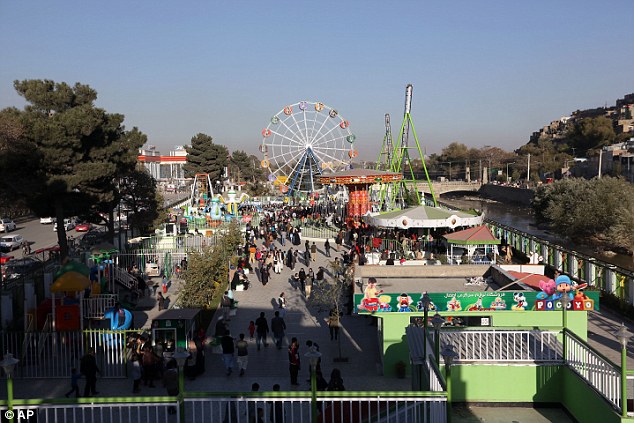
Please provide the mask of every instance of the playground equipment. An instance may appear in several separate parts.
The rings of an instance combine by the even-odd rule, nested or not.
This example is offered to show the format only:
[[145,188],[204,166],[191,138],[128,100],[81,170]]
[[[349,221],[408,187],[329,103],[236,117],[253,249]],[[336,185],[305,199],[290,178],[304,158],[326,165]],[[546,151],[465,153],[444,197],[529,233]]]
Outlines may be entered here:
[[339,115],[338,111],[320,102],[301,101],[285,107],[271,118],[270,123],[262,131],[262,141],[260,148],[263,158],[260,165],[269,171],[269,181],[278,186],[281,193],[292,196],[314,192],[321,188],[317,178],[325,170],[335,172],[349,168],[349,162],[359,154],[354,148],[355,135],[349,129],[350,123]]
[[104,313],[104,318],[110,320],[110,330],[124,330],[129,329],[132,323],[132,314],[129,310],[121,308],[115,306],[111,309]]
[[[52,317],[53,318],[52,327],[53,331],[60,330],[83,330],[83,319],[82,300],[86,289],[90,287],[89,270],[86,266],[75,262],[69,262],[56,273],[54,281],[50,288],[51,295]],[[58,301],[56,301],[56,296],[59,292],[66,294]]]

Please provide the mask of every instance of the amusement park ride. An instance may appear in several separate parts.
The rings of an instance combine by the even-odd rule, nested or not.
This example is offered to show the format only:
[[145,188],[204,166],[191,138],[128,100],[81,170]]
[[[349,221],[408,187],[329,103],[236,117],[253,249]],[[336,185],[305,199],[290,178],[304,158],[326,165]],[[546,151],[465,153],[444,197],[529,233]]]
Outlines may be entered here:
[[[359,154],[354,148],[355,135],[350,132],[349,122],[341,117],[336,110],[319,102],[302,101],[285,107],[271,118],[270,123],[262,131],[261,151],[264,157],[260,165],[269,171],[269,180],[284,194],[290,197],[304,197],[314,195],[328,185],[343,185],[347,187],[354,215],[361,215],[373,210],[372,202],[378,210],[392,209],[396,204],[403,205],[408,192],[412,192],[420,205],[421,199],[417,189],[410,151],[415,148],[422,162],[425,175],[432,194],[433,204],[438,206],[425,164],[423,155],[410,113],[413,87],[409,83],[406,88],[405,111],[400,133],[396,143],[392,141],[390,114],[385,115],[386,132],[376,169],[370,173],[352,169],[351,161]],[[410,126],[416,146],[409,146]],[[372,190],[370,186],[379,184],[380,188]]]
[[214,194],[212,181],[209,174],[196,174],[192,186],[191,194],[189,203],[185,210],[184,217],[189,220],[206,220],[209,226],[216,226],[222,221],[229,221],[238,215],[238,209],[241,203],[242,203],[250,198],[245,192],[238,193],[233,189],[229,189],[224,196],[220,193]]

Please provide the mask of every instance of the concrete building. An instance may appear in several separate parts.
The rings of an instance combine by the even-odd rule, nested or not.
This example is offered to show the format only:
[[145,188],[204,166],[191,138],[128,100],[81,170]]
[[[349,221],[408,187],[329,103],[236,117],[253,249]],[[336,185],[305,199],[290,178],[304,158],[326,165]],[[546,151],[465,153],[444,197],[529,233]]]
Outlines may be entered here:
[[138,162],[143,163],[150,174],[159,182],[176,182],[185,180],[183,167],[186,162],[187,153],[184,146],[177,146],[166,155],[162,155],[152,144],[139,150]]

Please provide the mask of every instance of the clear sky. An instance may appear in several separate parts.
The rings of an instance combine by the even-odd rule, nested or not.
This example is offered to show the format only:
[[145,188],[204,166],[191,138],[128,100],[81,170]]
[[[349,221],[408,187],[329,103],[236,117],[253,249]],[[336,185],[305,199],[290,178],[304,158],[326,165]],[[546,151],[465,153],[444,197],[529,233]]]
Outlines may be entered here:
[[261,131],[283,106],[303,100],[320,101],[337,109],[352,125],[361,159],[375,160],[384,136],[384,113],[391,113],[393,131],[398,132],[402,118],[406,83],[414,86],[412,115],[420,140],[428,153],[438,152],[453,140],[475,147],[492,145],[511,150],[525,144],[533,131],[575,110],[614,104],[616,99],[634,91],[633,17],[634,0],[593,1],[585,0],[346,1],[129,1],[4,0],[0,2],[0,108],[25,105],[11,85],[15,79],[50,79],[60,82],[88,84],[98,92],[97,106],[126,116],[126,127],[138,126],[162,152],[186,143],[199,131],[212,136],[217,143],[256,154]]

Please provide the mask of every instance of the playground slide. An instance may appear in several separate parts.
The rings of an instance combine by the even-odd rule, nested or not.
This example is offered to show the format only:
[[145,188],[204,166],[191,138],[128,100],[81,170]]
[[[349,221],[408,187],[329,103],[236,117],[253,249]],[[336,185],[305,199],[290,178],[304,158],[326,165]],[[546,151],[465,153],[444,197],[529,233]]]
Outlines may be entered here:
[[129,310],[125,309],[120,309],[119,311],[123,312],[125,317],[123,323],[119,325],[119,316],[115,315],[117,313],[114,308],[103,314],[106,319],[110,319],[111,324],[110,325],[111,330],[124,330],[129,329],[132,323],[132,314]]

